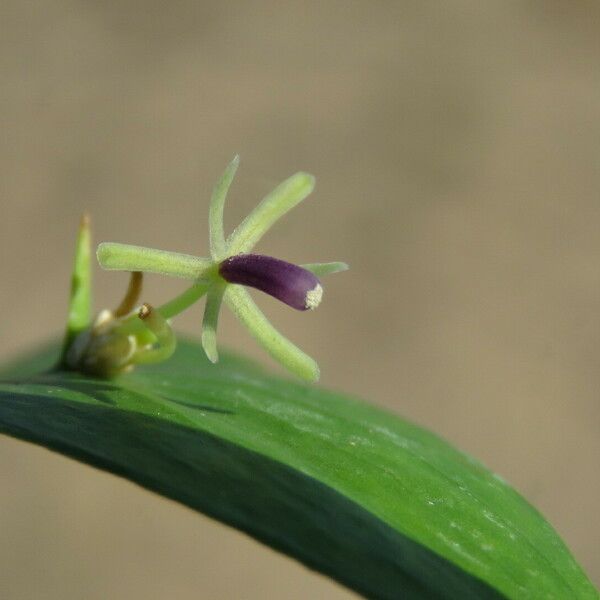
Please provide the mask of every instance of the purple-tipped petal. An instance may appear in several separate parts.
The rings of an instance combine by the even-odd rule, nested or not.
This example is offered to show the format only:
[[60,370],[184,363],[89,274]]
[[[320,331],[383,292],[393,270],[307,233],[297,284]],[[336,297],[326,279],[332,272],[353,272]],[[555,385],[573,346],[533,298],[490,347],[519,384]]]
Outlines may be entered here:
[[274,297],[294,308],[300,310],[314,309],[320,303],[323,291],[318,278],[306,269],[288,262],[268,256],[253,254],[240,254],[224,260],[219,267],[219,273],[227,282],[253,287]]

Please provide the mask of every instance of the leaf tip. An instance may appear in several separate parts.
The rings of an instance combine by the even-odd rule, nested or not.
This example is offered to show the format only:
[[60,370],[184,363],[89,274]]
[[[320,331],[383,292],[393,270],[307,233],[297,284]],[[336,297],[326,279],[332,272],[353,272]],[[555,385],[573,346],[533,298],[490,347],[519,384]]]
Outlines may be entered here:
[[91,230],[91,218],[89,213],[88,212],[84,212],[81,217],[80,222],[80,230],[87,231]]

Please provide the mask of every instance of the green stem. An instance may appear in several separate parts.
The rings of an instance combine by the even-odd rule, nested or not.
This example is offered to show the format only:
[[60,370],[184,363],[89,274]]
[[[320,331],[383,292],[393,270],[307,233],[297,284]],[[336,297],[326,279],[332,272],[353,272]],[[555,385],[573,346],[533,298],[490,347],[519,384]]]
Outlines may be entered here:
[[[172,300],[164,304],[157,309],[161,316],[165,319],[171,319],[185,310],[206,294],[211,284],[205,283],[195,283],[182,293]],[[126,319],[118,328],[118,332],[125,335],[135,334],[139,334],[143,331],[147,330],[137,314],[135,314]]]
[[211,284],[205,283],[196,283],[172,300],[161,306],[158,310],[165,319],[169,319],[181,313],[198,300],[207,292]]

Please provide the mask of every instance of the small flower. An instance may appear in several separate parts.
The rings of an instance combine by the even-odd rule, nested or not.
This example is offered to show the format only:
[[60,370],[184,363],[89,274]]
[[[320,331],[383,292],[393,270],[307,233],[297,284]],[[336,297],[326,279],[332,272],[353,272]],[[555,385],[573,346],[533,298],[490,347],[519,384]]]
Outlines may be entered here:
[[[87,334],[95,342],[79,340],[75,363],[106,362],[104,354],[98,350],[98,346],[119,347],[114,363],[105,369],[107,375],[123,371],[138,363],[164,359],[175,347],[167,321],[192,305],[203,296],[207,296],[202,327],[202,343],[209,360],[217,362],[216,332],[221,304],[225,302],[258,342],[278,361],[296,375],[309,380],[318,380],[319,372],[316,362],[295,346],[275,329],[256,305],[244,286],[252,287],[268,294],[296,309],[304,311],[316,308],[321,301],[323,289],[317,276],[346,270],[349,266],[340,262],[307,264],[300,266],[272,257],[250,253],[254,246],[276,221],[308,196],[314,187],[314,177],[305,173],[297,173],[283,182],[265,198],[226,239],[223,227],[223,210],[226,197],[240,160],[235,157],[213,190],[209,212],[210,259],[118,243],[100,243],[96,256],[103,269],[163,274],[193,280],[192,286],[179,296],[150,313],[155,315],[153,323],[148,323],[143,309],[137,314],[129,314],[134,306],[130,298],[137,295],[128,293],[120,308],[101,323],[95,323]],[[118,344],[108,334],[122,338]],[[84,362],[81,356],[81,348],[86,348]]]

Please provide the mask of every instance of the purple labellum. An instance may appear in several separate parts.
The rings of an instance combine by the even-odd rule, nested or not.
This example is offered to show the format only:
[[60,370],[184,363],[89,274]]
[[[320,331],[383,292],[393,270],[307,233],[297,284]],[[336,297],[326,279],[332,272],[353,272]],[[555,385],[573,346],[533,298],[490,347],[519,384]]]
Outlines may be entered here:
[[318,278],[306,269],[288,262],[268,256],[253,254],[241,254],[224,260],[219,267],[219,274],[228,282],[253,287],[270,295],[298,310],[314,309],[320,303],[323,291]]

